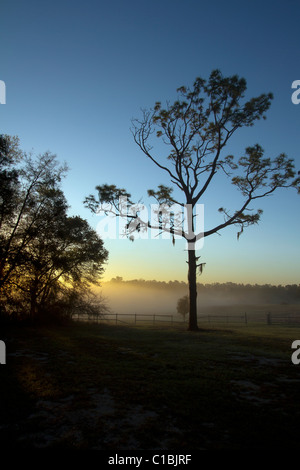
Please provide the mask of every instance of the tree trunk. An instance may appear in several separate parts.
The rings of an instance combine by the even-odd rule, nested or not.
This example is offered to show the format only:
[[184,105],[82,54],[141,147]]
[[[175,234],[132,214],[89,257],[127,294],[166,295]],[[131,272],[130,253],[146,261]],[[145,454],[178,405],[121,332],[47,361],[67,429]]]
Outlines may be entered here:
[[37,303],[38,293],[37,294],[38,288],[38,282],[37,278],[35,278],[32,283],[32,285],[30,288],[30,317],[31,321],[34,321],[36,316]]
[[199,330],[197,322],[197,295],[196,272],[196,256],[195,249],[188,249],[188,267],[189,265],[188,273],[189,295],[189,305],[190,309],[189,314],[189,324],[188,331],[197,331]]
[[34,321],[36,314],[36,293],[33,291],[32,290],[30,297],[30,317],[31,321]]

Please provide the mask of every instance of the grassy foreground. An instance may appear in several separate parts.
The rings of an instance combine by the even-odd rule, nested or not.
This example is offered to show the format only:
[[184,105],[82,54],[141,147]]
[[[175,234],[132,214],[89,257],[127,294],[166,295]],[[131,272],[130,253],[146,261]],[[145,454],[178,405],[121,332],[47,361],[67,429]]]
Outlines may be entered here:
[[12,448],[132,450],[174,450],[181,451],[230,449],[297,449],[299,445],[299,421],[300,364],[295,366],[291,360],[291,343],[300,337],[300,329],[265,325],[258,327],[245,326],[238,329],[204,329],[198,333],[189,333],[181,328],[125,327],[79,324],[64,327],[10,328],[0,331],[0,339],[5,341],[7,349],[6,365],[1,367],[0,448]]

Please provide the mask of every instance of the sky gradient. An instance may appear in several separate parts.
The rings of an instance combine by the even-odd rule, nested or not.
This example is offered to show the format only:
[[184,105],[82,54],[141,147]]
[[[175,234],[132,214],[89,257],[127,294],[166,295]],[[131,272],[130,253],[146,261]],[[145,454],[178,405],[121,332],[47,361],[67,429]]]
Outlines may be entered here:
[[[247,98],[270,92],[275,95],[266,120],[235,134],[224,154],[242,155],[245,147],[259,143],[265,150],[267,156],[275,157],[282,152],[295,159],[296,167],[300,171],[299,137],[300,125],[300,106],[292,103],[292,82],[300,79],[298,54],[300,5],[298,1],[225,1],[206,2],[199,0],[144,0],[78,1],[55,0],[51,2],[1,0],[0,46],[1,50],[0,79],[6,83],[6,104],[0,106],[1,133],[19,136],[22,149],[40,154],[50,149],[62,162],[66,161],[70,169],[62,186],[70,206],[70,214],[80,214],[96,229],[99,219],[83,207],[83,199],[99,184],[114,184],[127,189],[135,200],[142,198],[147,202],[147,190],[169,182],[166,176],[145,157],[134,142],[130,131],[131,119],[140,116],[142,108],[150,108],[158,101],[175,100],[178,86],[192,84],[197,75],[207,79],[212,69],[219,68],[224,75],[237,74],[247,80]],[[237,242],[237,228],[227,228],[219,235],[208,237],[199,253],[206,266],[201,278],[204,283],[223,282],[286,284],[300,284],[299,214],[300,199],[295,190],[279,190],[273,196],[260,202],[259,207],[264,211],[260,224],[246,229]],[[131,242],[127,240],[104,240],[110,255],[104,279],[121,276],[125,279],[187,280],[186,252],[184,243],[148,239]],[[236,198],[233,188],[228,182],[213,186],[205,203],[205,229],[210,229],[218,218],[217,208],[228,201],[227,207],[234,210]]]

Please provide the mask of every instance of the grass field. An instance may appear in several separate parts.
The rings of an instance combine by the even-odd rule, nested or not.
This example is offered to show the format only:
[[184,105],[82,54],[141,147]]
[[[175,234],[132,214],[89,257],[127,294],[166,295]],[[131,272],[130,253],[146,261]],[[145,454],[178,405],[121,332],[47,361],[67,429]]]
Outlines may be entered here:
[[294,365],[291,360],[291,343],[300,337],[300,328],[264,325],[205,329],[197,333],[186,332],[183,326],[170,327],[95,325],[77,323],[70,326],[7,328],[0,331],[0,339],[5,340],[7,351],[6,365],[1,367],[0,448],[135,450],[175,450],[179,451],[237,449],[298,449],[300,410],[299,404],[300,382],[300,365]]

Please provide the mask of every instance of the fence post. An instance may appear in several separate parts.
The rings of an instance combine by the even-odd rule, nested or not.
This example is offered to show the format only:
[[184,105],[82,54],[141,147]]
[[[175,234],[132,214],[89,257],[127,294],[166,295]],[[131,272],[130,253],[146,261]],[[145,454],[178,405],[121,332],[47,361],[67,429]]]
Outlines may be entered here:
[[118,318],[118,314],[116,312],[116,326],[117,324]]
[[135,312],[135,324],[136,326],[137,317],[136,319],[137,316]]
[[155,313],[153,316],[153,326],[155,323]]
[[245,324],[247,324],[248,323],[247,314],[245,311]]
[[267,314],[267,324],[270,325],[271,325],[271,314],[269,311]]

